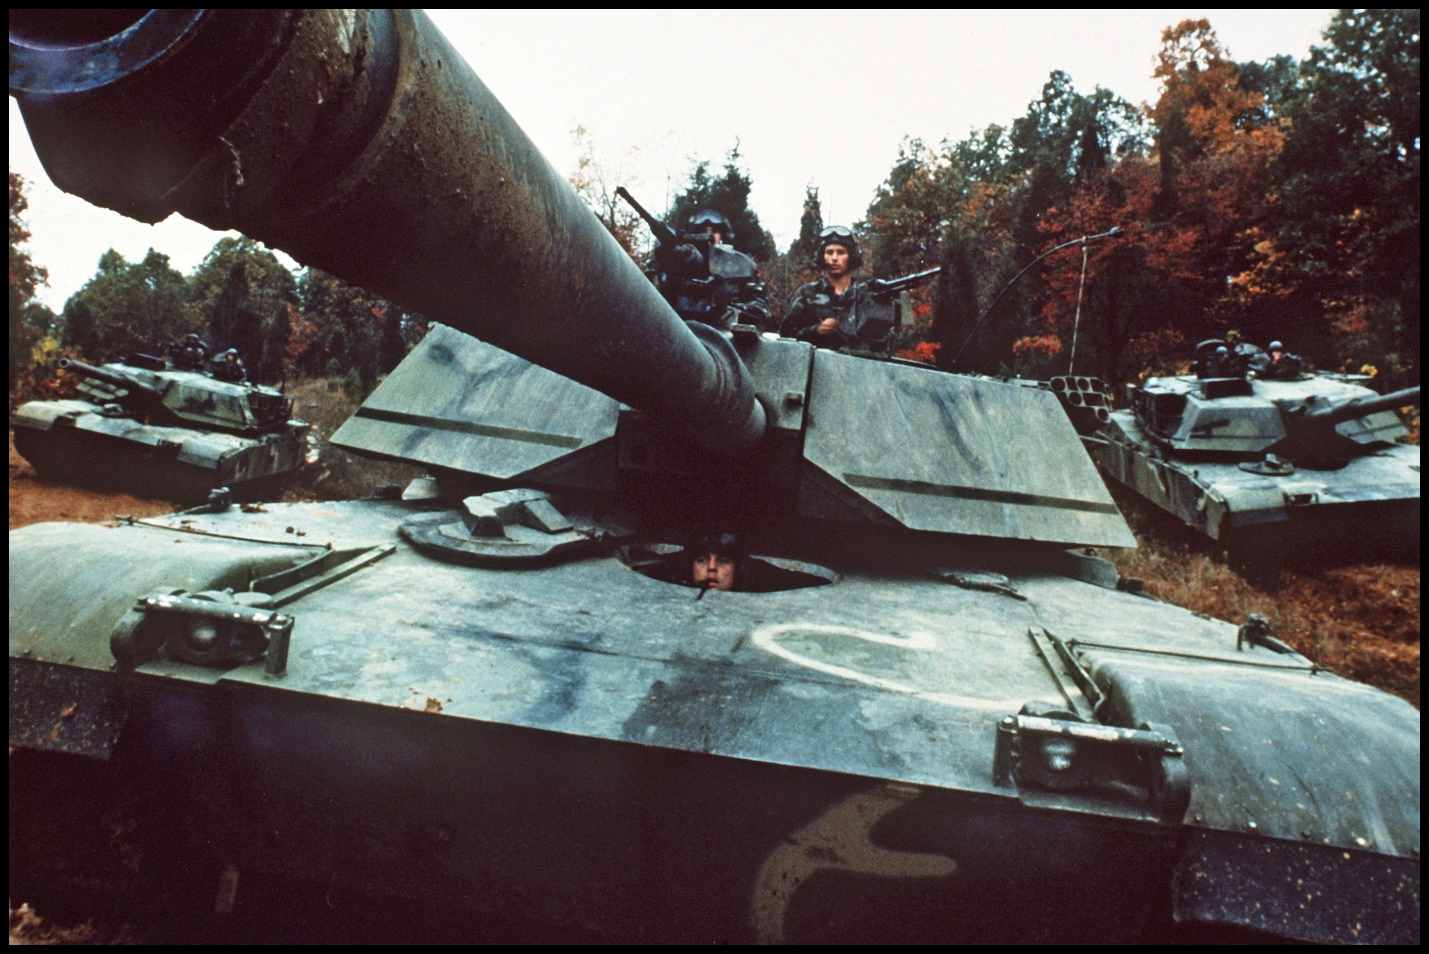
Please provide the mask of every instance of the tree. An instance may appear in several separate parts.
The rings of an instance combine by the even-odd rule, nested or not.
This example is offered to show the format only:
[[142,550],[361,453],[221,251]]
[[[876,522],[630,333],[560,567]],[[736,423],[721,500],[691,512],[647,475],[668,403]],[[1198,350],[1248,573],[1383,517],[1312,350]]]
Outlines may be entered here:
[[[974,223],[985,209],[972,201],[979,188],[968,171],[971,164],[980,163],[980,171],[995,178],[1003,175],[1001,166],[986,164],[1000,150],[1001,133],[997,131],[990,139],[976,134],[958,145],[944,141],[936,151],[917,138],[905,138],[900,144],[895,162],[871,203],[860,231],[871,273],[885,275],[907,273],[941,262],[946,268],[935,289],[926,287],[919,291],[912,337],[929,334],[934,339],[918,358],[935,351],[941,364],[946,365],[959,347],[950,344],[969,323],[976,304],[977,280],[972,274],[973,248],[983,246],[972,237],[976,231],[989,236],[994,230]],[[911,355],[917,344],[905,334],[903,343]]]
[[677,194],[664,220],[678,230],[682,230],[693,214],[702,209],[713,209],[726,216],[735,234],[733,246],[762,263],[768,261],[776,251],[772,236],[764,230],[748,202],[752,184],[750,176],[741,167],[739,146],[737,142],[727,154],[723,171],[717,179],[711,176],[708,160],[696,161],[683,191]]
[[596,158],[591,135],[585,127],[578,125],[571,133],[578,150],[577,168],[567,179],[625,251],[638,261],[640,256],[650,245],[647,228],[637,213],[617,195],[615,190],[630,177],[629,171],[638,157],[638,149],[632,147],[618,164],[610,166]]
[[1255,318],[1264,304],[1237,285],[1251,263],[1267,211],[1271,164],[1283,143],[1283,127],[1259,89],[1268,75],[1285,75],[1284,70],[1261,69],[1246,83],[1206,21],[1187,20],[1165,31],[1156,74],[1162,80],[1161,95],[1148,113],[1156,122],[1155,150],[1150,157],[1127,156],[1103,171],[1090,173],[1040,219],[1038,232],[1044,248],[1121,223],[1125,238],[1089,249],[1084,283],[1080,265],[1046,270],[1040,326],[1014,345],[1025,353],[1057,354],[1078,335],[1078,367],[1095,367],[1110,380],[1129,376],[1171,349],[1233,328],[1259,332]]
[[47,270],[34,263],[28,251],[23,247],[31,236],[21,217],[29,205],[24,195],[25,183],[22,177],[11,170],[9,178],[9,392],[13,397],[19,375],[29,366],[29,356],[34,343],[47,330],[35,321],[47,321],[48,309],[38,312],[33,298],[38,288],[48,282]]
[[800,230],[798,236],[788,251],[789,255],[796,260],[811,261],[817,249],[824,226],[818,188],[810,184],[807,188],[800,223]]
[[1420,13],[1417,9],[1340,11],[1299,71],[1302,81],[1297,95],[1284,97],[1289,134],[1274,167],[1275,185],[1269,218],[1244,284],[1266,291],[1282,312],[1288,308],[1316,323],[1317,330],[1304,338],[1340,346],[1347,337],[1364,342],[1369,350],[1363,355],[1322,354],[1322,361],[1337,365],[1345,358],[1404,366],[1410,378],[1417,381],[1420,363]]
[[220,238],[190,278],[190,298],[206,324],[211,345],[216,349],[235,347],[241,352],[253,380],[273,382],[283,377],[287,336],[291,331],[289,307],[297,301],[296,281],[291,273],[269,250],[254,240],[241,236]]
[[161,354],[172,341],[201,328],[197,310],[190,301],[186,279],[169,265],[169,257],[151,248],[140,263],[129,263],[112,248],[101,256],[95,276],[67,301],[63,313],[66,341],[92,359],[121,356],[135,350]]
[[298,369],[310,375],[354,376],[363,397],[371,390],[380,371],[382,329],[389,310],[397,307],[383,299],[317,269],[307,267],[298,279],[298,291],[303,324],[303,349],[297,360]]
[[[1068,74],[1052,71],[1038,99],[1009,127],[993,124],[954,143],[945,139],[936,150],[916,139],[905,139],[891,170],[869,207],[867,221],[872,271],[879,274],[903,273],[941,262],[945,270],[938,284],[928,332],[937,340],[939,364],[993,370],[1006,363],[1014,342],[1031,334],[1046,335],[1038,327],[1041,307],[1047,295],[1040,267],[1028,272],[1000,298],[998,293],[1046,246],[1041,226],[1046,216],[1087,183],[1104,174],[1114,161],[1143,153],[1147,140],[1144,120],[1132,105],[1099,86],[1090,95],[1076,91]],[[974,332],[974,324],[996,297],[996,308]]]
[[782,322],[784,307],[799,286],[814,279],[818,274],[812,263],[823,226],[822,213],[817,186],[809,185],[806,189],[800,225],[800,233],[785,252],[777,252],[762,264],[766,282],[768,299],[776,326]]

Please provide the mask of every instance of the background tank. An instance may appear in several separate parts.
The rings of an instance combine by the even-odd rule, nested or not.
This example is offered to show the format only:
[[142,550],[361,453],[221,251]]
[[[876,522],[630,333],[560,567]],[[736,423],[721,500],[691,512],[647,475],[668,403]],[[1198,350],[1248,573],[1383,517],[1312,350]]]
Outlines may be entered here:
[[1128,408],[1117,412],[1087,445],[1107,474],[1202,533],[1226,545],[1235,563],[1271,575],[1288,553],[1304,559],[1346,558],[1388,553],[1417,560],[1419,552],[1420,447],[1395,442],[1409,433],[1394,409],[1421,401],[1418,386],[1382,396],[1367,388],[1365,375],[1302,373],[1289,380],[1265,380],[1249,376],[1153,378],[1128,388]]
[[[195,884],[203,872],[281,873],[490,908],[636,940],[1121,940],[1215,926],[1310,940],[1419,940],[1419,717],[1407,703],[1325,672],[1275,640],[1258,620],[1237,628],[1118,589],[1115,569],[1085,550],[1131,538],[1052,393],[682,323],[426,19],[410,12],[265,11],[246,17],[151,11],[92,51],[55,41],[47,15],[12,18],[11,84],[56,182],[128,214],[157,219],[175,207],[207,223],[233,227],[442,321],[336,436],[356,451],[427,464],[438,476],[399,499],[225,510],[109,527],[39,524],[10,534],[11,745],[103,761],[96,797],[157,784],[155,831]],[[682,586],[678,544],[707,529],[740,531],[749,550],[738,573],[759,586],[729,593]],[[141,176],[95,162],[107,137],[133,142]],[[21,893],[32,854],[12,841],[11,893]]]
[[46,479],[89,485],[116,486],[140,495],[184,502],[203,501],[212,490],[225,485],[242,497],[254,497],[272,493],[305,462],[310,427],[306,422],[291,418],[292,401],[274,388],[220,380],[199,371],[176,369],[163,358],[136,354],[123,361],[96,366],[65,358],[58,366],[81,379],[77,389],[89,400],[30,401],[20,406],[11,417],[16,449]]

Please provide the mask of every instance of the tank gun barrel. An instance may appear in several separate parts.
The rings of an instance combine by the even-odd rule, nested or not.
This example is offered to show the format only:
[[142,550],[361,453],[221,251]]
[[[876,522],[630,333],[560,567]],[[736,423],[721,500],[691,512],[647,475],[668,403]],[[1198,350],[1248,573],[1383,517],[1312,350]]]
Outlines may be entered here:
[[312,265],[537,363],[683,429],[708,448],[733,456],[752,450],[767,426],[747,370],[725,338],[694,333],[665,302],[636,265],[427,18],[414,11],[259,10],[242,12],[148,10],[76,17],[61,11],[19,11],[10,17],[10,84],[48,174],[60,188],[134,218],[156,222],[175,211],[218,230],[237,229]]
[[144,381],[72,358],[62,358],[56,363],[59,368],[117,387],[152,396],[159,396],[162,392]]
[[1420,386],[1416,385],[1383,395],[1359,397],[1309,410],[1305,412],[1305,417],[1309,420],[1328,425],[1333,425],[1344,421],[1403,406],[1420,403]]

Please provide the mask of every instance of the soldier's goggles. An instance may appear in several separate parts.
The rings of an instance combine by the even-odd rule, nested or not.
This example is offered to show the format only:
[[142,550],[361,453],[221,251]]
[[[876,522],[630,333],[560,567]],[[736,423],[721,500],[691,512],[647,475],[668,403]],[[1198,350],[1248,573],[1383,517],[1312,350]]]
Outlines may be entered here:
[[842,226],[831,226],[823,229],[820,234],[821,239],[835,238],[845,240],[852,240],[855,236],[850,228]]

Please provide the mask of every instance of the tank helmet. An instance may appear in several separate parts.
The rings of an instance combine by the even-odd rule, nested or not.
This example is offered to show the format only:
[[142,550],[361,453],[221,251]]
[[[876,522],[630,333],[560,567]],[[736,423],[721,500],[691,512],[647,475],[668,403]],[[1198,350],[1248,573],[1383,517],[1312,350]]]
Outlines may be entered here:
[[850,257],[849,264],[849,271],[857,270],[863,263],[862,255],[852,229],[845,226],[834,225],[824,228],[819,234],[819,242],[815,250],[813,265],[818,270],[823,270],[823,252],[828,245],[841,245],[847,249]]
[[690,550],[694,555],[701,556],[711,553],[739,561],[745,556],[744,543],[738,534],[727,531],[703,533],[693,541]]
[[1278,340],[1274,340],[1269,343],[1266,351],[1284,351],[1284,346],[1282,342]]
[[718,229],[722,234],[724,242],[732,242],[734,238],[734,230],[724,215],[716,210],[706,208],[695,212],[689,219],[689,231],[693,233],[700,233],[710,229]]

